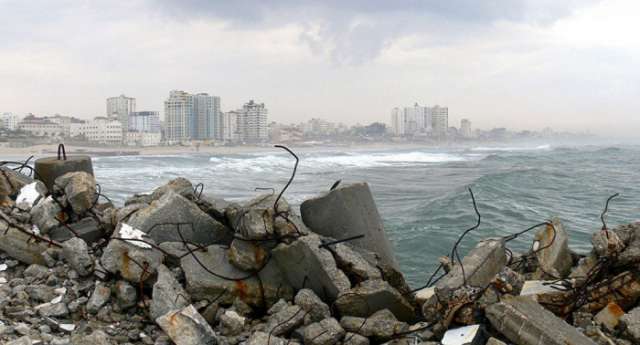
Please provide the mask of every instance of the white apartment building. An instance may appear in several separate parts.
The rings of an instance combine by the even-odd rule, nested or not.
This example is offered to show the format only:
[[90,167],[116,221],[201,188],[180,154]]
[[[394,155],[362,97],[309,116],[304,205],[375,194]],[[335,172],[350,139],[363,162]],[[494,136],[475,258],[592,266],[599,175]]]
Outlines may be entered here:
[[241,142],[263,142],[268,140],[268,130],[267,117],[268,111],[263,103],[258,104],[251,100],[249,102],[244,104],[243,108],[238,110],[238,130]]
[[[393,108],[391,112],[391,129],[394,136],[400,136],[442,134],[446,134],[448,123],[448,108],[436,106],[433,107],[421,106],[416,102],[413,107]],[[445,126],[443,132],[440,131],[443,125]]]
[[441,107],[437,105],[431,108],[432,123],[434,135],[439,137],[446,136],[448,131],[448,107]]
[[18,128],[18,124],[20,121],[19,117],[17,115],[10,113],[6,112],[2,114],[0,114],[0,128],[4,128],[13,131],[17,129]]
[[32,114],[30,114],[17,124],[17,128],[24,131],[28,132],[32,135],[39,136],[58,137],[63,135],[63,127],[59,124],[52,121],[45,117],[37,117]]
[[215,126],[216,118],[220,111],[220,97],[215,96],[211,96],[206,93],[200,93],[193,96],[193,127],[191,137],[194,139],[202,140],[213,139],[215,136]]
[[471,138],[472,136],[471,121],[467,119],[463,119],[461,120],[460,131],[460,135],[464,138]]
[[170,143],[175,143],[191,139],[191,136],[193,124],[193,96],[187,92],[176,90],[172,90],[169,97],[165,102],[165,139]]
[[80,133],[84,135],[87,140],[93,142],[107,144],[121,144],[123,141],[123,133],[122,124],[119,120],[102,117],[97,117],[92,120],[86,122],[80,126]]
[[128,127],[128,131],[135,132],[148,132],[161,133],[160,116],[159,112],[155,111],[141,111],[131,113],[129,117]]
[[241,139],[238,130],[238,120],[240,113],[236,111],[231,111],[223,113],[222,120],[221,130],[222,136],[222,140],[226,142],[237,142]]
[[125,142],[126,140],[127,145],[134,146],[144,146],[142,147],[151,146],[157,146],[160,144],[162,136],[161,137],[161,132],[147,132],[127,131],[126,136]]
[[128,122],[130,114],[136,111],[136,98],[128,97],[124,95],[119,95],[121,96],[107,98],[106,103],[106,113],[107,117],[111,118],[115,118],[120,121],[124,130],[128,129]]

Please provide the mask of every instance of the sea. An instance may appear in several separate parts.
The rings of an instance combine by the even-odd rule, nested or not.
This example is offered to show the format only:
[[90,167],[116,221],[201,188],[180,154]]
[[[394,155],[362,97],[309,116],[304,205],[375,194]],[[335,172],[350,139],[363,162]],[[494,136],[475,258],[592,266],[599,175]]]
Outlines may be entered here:
[[[577,252],[588,252],[591,235],[602,228],[601,217],[607,198],[619,192],[619,197],[612,199],[605,220],[609,227],[636,221],[640,215],[640,146],[617,146],[522,144],[522,145],[455,148],[406,148],[362,149],[338,148],[292,149],[297,152],[299,163],[294,179],[284,196],[296,209],[302,201],[328,191],[337,180],[342,184],[366,181],[370,186],[400,267],[410,285],[416,287],[424,284],[437,266],[439,257],[448,254],[459,236],[477,222],[470,191],[474,194],[480,216],[480,226],[466,235],[458,248],[462,256],[482,238],[513,234],[554,217],[559,217],[570,236],[570,247]],[[149,191],[173,178],[182,177],[203,185],[203,194],[219,197],[232,201],[243,201],[261,193],[280,192],[292,175],[295,159],[283,150],[275,148],[269,151],[225,155],[198,153],[104,157],[93,157],[94,171],[103,193],[119,205],[130,195]],[[533,230],[507,244],[513,252],[522,252],[531,248]]]

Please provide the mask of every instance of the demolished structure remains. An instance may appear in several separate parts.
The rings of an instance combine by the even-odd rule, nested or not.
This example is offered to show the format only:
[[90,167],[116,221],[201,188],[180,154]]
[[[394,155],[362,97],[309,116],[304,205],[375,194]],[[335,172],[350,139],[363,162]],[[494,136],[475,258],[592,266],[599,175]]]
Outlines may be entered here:
[[[295,158],[292,176],[281,191],[263,194],[243,203],[232,203],[203,193],[204,187],[178,177],[150,193],[132,195],[118,208],[100,191],[88,157],[66,157],[63,147],[58,157],[35,161],[35,169],[26,162],[0,162],[0,343],[13,345],[208,344],[282,345],[286,344],[343,345],[390,344],[399,345],[600,344],[640,344],[640,270],[640,223],[608,229],[605,220],[610,198],[602,215],[603,228],[593,232],[593,251],[580,255],[568,249],[569,235],[556,217],[509,236],[482,240],[465,257],[457,250],[466,235],[481,226],[481,214],[470,191],[478,222],[463,232],[451,251],[423,286],[412,290],[399,271],[367,183],[336,184],[327,192],[303,203],[298,213],[286,202],[285,192],[294,180],[299,158],[288,148],[280,146]],[[514,253],[508,244],[527,233],[536,233],[529,252]]]

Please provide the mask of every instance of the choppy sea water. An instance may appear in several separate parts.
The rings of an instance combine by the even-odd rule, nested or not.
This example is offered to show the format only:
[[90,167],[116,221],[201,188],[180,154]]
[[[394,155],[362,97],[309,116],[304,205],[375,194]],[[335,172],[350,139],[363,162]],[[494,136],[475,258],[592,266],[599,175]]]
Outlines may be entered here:
[[[544,145],[512,147],[479,147],[467,149],[359,150],[319,150],[299,153],[301,161],[294,182],[284,196],[294,205],[329,188],[338,179],[343,183],[367,181],[371,187],[401,268],[412,286],[422,285],[436,266],[438,257],[447,254],[460,234],[476,222],[468,187],[473,189],[482,218],[479,229],[469,234],[460,246],[461,255],[465,253],[481,238],[508,235],[555,216],[560,217],[570,235],[570,246],[577,251],[588,251],[590,235],[601,227],[600,217],[606,198],[615,193],[622,194],[612,202],[607,218],[609,226],[638,220],[639,211],[640,147],[557,147]],[[264,153],[227,155],[193,154],[94,158],[94,170],[104,193],[119,204],[132,193],[147,192],[173,178],[181,176],[204,185],[204,193],[238,201],[254,196],[256,187],[281,189],[290,176],[294,161],[286,152],[276,150]],[[509,243],[511,250],[522,251],[531,245],[531,234]]]

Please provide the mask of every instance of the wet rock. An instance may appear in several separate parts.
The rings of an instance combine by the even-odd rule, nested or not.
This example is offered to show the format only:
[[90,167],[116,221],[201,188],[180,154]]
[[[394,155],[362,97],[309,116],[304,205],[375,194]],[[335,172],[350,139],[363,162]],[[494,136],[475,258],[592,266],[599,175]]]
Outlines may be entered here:
[[96,330],[89,335],[76,334],[72,335],[71,340],[71,345],[115,345],[116,343],[110,340],[109,336],[101,330]]
[[51,195],[40,202],[29,211],[31,215],[33,224],[38,227],[40,233],[45,234],[49,232],[52,229],[60,224],[60,222],[57,217],[61,214],[62,210],[57,202],[53,198]]
[[[216,221],[198,208],[193,202],[170,190],[159,199],[153,202],[147,207],[136,212],[129,220],[128,224],[148,234],[156,243],[171,242],[181,242],[180,232],[186,241],[203,245],[220,244],[230,244],[230,233],[225,226]],[[193,225],[181,225],[179,231],[174,223],[188,223]]]
[[302,325],[304,321],[305,311],[299,306],[294,305],[292,306],[288,306],[276,313],[270,316],[267,322],[265,329],[266,332],[277,336],[291,332],[294,329]]
[[136,288],[126,281],[121,280],[115,283],[115,297],[116,295],[118,305],[124,310],[125,309],[135,306],[137,302],[137,292]]
[[54,190],[60,189],[64,192],[65,198],[70,205],[73,211],[77,215],[82,215],[93,206],[97,200],[96,189],[96,184],[94,176],[85,172],[79,171],[77,172],[69,172],[57,178],[56,177]]
[[312,290],[308,289],[299,290],[294,299],[294,303],[302,308],[307,314],[307,315],[312,322],[318,322],[325,319],[330,317],[331,315],[329,306],[324,303]]
[[225,336],[234,336],[238,335],[243,331],[246,319],[234,311],[228,309],[225,313],[220,316],[220,326],[221,334]]
[[[146,280],[154,275],[156,268],[164,261],[164,255],[160,251],[145,243],[137,241],[128,241],[115,238],[129,239],[131,235],[125,223],[120,223],[116,229],[112,238],[104,251],[100,261],[104,269],[113,274],[118,274],[128,281],[136,283]],[[153,243],[152,239],[146,239],[147,242]]]
[[94,263],[93,257],[89,253],[89,248],[83,239],[75,237],[62,243],[64,257],[74,270],[81,276],[87,276],[93,273]]
[[268,257],[268,251],[261,245],[254,242],[236,239],[231,243],[228,255],[231,263],[236,267],[242,270],[251,272],[259,270],[265,263]]
[[94,290],[88,301],[86,305],[87,312],[95,314],[109,301],[111,294],[111,290],[109,286],[101,282],[97,282],[95,286]]
[[505,295],[500,303],[492,305],[485,309],[486,315],[495,329],[505,336],[511,341],[517,344],[526,345],[548,344],[549,345],[564,345],[568,344],[579,345],[594,345],[595,343],[563,320],[554,315],[532,299],[524,296],[514,297]]
[[399,293],[386,282],[381,280],[367,280],[350,290],[345,292],[338,297],[335,302],[335,306],[341,315],[367,317],[376,312],[385,309],[390,311],[395,315],[397,319],[408,322],[416,321],[416,317],[414,309]]
[[191,303],[191,299],[188,293],[184,290],[182,286],[176,279],[173,273],[164,265],[160,265],[157,269],[157,281],[153,287],[152,299],[150,309],[151,318],[155,320],[157,318],[167,313],[171,310],[184,308]]
[[622,316],[619,320],[624,330],[625,337],[635,343],[640,343],[640,307],[636,307],[626,314]]
[[624,310],[614,302],[608,303],[608,305],[595,315],[594,320],[598,323],[605,327],[608,331],[612,332],[617,327],[621,317],[625,315]]
[[88,217],[82,219],[77,222],[68,224],[68,226],[58,225],[51,229],[48,234],[53,241],[63,242],[75,237],[75,234],[68,229],[69,227],[82,239],[88,244],[94,243],[105,237],[105,231],[100,226],[98,222],[93,217]]
[[344,329],[342,328],[337,320],[333,318],[328,318],[319,322],[313,323],[305,327],[304,332],[304,343],[311,345],[332,345],[336,344],[344,337],[345,333]]
[[157,188],[153,191],[150,197],[151,201],[157,200],[159,199],[170,191],[180,195],[190,200],[195,200],[194,187],[190,181],[181,177],[179,177],[170,181],[164,185]]
[[349,243],[379,254],[382,261],[393,267],[398,268],[384,229],[382,220],[379,214],[372,194],[367,183],[358,183],[348,185],[343,185],[319,197],[307,200],[302,203],[300,209],[302,218],[307,227],[313,231],[324,236],[339,239],[364,234],[364,238]]
[[539,262],[539,268],[537,274],[538,277],[545,277],[557,279],[566,277],[570,273],[573,261],[568,246],[568,236],[561,223],[558,218],[553,218],[552,221],[553,226],[548,225],[535,234],[533,249]]
[[[220,303],[232,303],[234,298],[238,297],[251,306],[263,307],[263,303],[268,308],[281,298],[289,299],[293,298],[293,290],[285,281],[280,271],[272,260],[257,274],[261,277],[262,285],[254,275],[238,269],[229,262],[227,248],[213,245],[208,247],[206,252],[198,251],[181,259],[181,266],[185,274],[187,290],[194,299],[208,299],[219,298]],[[215,275],[207,271],[207,269],[215,273]]]
[[177,345],[192,345],[217,344],[217,338],[213,330],[206,321],[197,311],[192,304],[182,309],[171,311],[164,315],[156,319],[156,322],[171,339]]
[[399,334],[408,330],[408,326],[406,323],[398,321],[392,313],[388,310],[384,309],[377,312],[372,315],[367,319],[358,317],[344,316],[340,321],[341,326],[347,331],[359,334],[363,336],[371,338],[379,342],[383,342],[390,339],[395,335]]
[[289,245],[283,244],[278,245],[272,252],[273,258],[285,276],[290,285],[297,289],[301,289],[307,287],[313,290],[317,295],[322,297],[329,301],[335,300],[339,294],[350,289],[351,285],[347,277],[342,271],[338,269],[335,261],[330,251],[319,247],[322,243],[320,237],[314,234],[301,237]]

